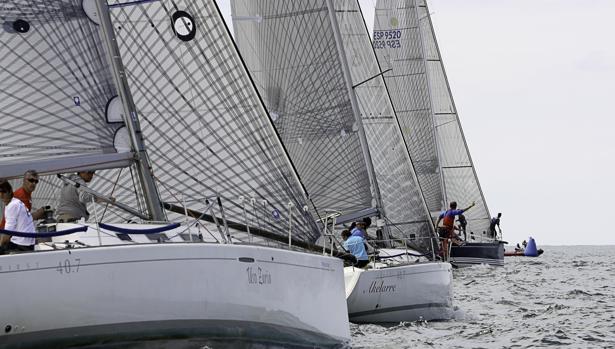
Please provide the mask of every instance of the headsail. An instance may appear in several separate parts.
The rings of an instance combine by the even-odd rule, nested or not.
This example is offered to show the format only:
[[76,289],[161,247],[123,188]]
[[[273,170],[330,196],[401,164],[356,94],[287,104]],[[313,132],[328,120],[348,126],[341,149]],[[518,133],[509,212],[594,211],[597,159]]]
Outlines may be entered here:
[[292,229],[295,238],[308,242],[314,241],[318,236],[312,210],[294,170],[248,75],[215,3],[203,0],[163,1],[140,1],[110,1],[110,9],[116,35],[131,91],[135,102],[147,148],[163,201],[198,211],[205,210],[205,195],[220,197],[227,220],[258,226],[280,236],[286,236],[289,226],[289,212],[292,212]]
[[344,44],[347,61],[351,71],[355,93],[359,104],[363,126],[368,137],[369,147],[386,215],[386,219],[392,235],[405,237],[414,236],[418,239],[415,244],[423,250],[431,249],[431,239],[434,235],[433,225],[415,174],[411,160],[394,110],[371,43],[358,2],[354,0],[334,1],[335,10]]
[[311,199],[319,210],[331,209],[349,213],[375,206],[368,171],[361,146],[360,129],[353,113],[349,92],[344,81],[343,68],[333,35],[333,30],[326,3],[322,0],[300,1],[264,1],[238,0],[232,2],[235,36],[243,56],[259,90],[263,96],[276,127],[306,187]]
[[430,209],[434,213],[446,207],[446,201],[456,201],[463,206],[475,201],[477,206],[467,212],[468,230],[480,235],[488,229],[490,216],[484,199],[461,127],[437,44],[427,5],[424,0],[378,0],[374,26],[374,46],[384,69],[391,69],[385,76],[394,105],[400,119],[406,140],[411,146],[413,159],[417,165],[417,173]]

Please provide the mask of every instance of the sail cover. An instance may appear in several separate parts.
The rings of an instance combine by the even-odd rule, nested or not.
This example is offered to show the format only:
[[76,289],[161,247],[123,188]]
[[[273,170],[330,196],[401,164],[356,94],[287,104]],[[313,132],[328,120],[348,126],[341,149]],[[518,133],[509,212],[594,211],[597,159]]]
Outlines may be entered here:
[[339,0],[334,2],[337,19],[344,44],[344,49],[352,77],[355,93],[357,97],[363,125],[368,139],[369,148],[376,174],[377,183],[381,193],[387,220],[392,235],[407,237],[414,235],[417,239],[415,245],[424,250],[431,248],[431,239],[434,235],[433,225],[415,174],[406,145],[382,76],[358,2],[354,0]]
[[35,0],[4,0],[0,6],[0,118],[0,177],[19,177],[28,169],[35,169],[43,173],[56,173],[70,170],[119,167],[128,165],[132,156],[130,149],[114,145],[114,139],[123,125],[108,119],[106,111],[116,93],[112,81],[98,27],[87,15],[80,0],[45,1]]
[[220,197],[226,220],[258,226],[281,236],[287,236],[291,218],[293,237],[308,242],[318,239],[318,231],[309,202],[265,109],[256,92],[215,3],[202,0],[123,1],[109,1],[111,16],[129,85],[136,107],[148,153],[163,201],[198,211],[205,210],[205,197]]
[[315,206],[320,210],[336,210],[346,214],[375,206],[372,193],[366,161],[362,151],[359,132],[360,128],[353,113],[349,92],[345,83],[342,66],[325,0],[288,1],[255,0],[232,0],[233,25],[238,45],[282,139]]
[[455,107],[437,43],[426,2],[422,0],[378,0],[376,8],[374,30],[374,47],[384,69],[392,69],[384,75],[394,104],[399,117],[405,139],[411,146],[411,155],[416,165],[419,182],[424,193],[430,210],[434,212],[447,206],[446,201],[457,201],[462,208],[475,200],[477,206],[467,212],[468,230],[482,236],[488,229],[490,217],[467,146]]

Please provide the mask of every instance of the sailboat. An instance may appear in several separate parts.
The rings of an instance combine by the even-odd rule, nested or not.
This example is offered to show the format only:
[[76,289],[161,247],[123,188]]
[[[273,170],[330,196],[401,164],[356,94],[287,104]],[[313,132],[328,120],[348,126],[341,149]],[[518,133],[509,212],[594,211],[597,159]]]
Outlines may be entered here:
[[401,125],[404,138],[408,143],[421,188],[425,196],[427,204],[434,220],[448,207],[448,201],[457,201],[462,207],[475,201],[476,205],[464,215],[468,225],[463,232],[465,243],[451,247],[450,262],[458,266],[468,266],[478,264],[503,265],[504,243],[493,236],[489,236],[490,215],[461,126],[437,43],[426,0],[378,0],[375,11],[374,28],[374,47],[385,72],[384,76]]
[[99,199],[116,206],[89,205],[90,220],[71,223],[51,223],[35,236],[51,239],[37,244],[35,252],[0,255],[0,281],[2,290],[0,347],[59,347],[162,338],[223,337],[270,343],[337,346],[350,340],[345,298],[342,260],[307,252],[319,235],[314,210],[242,62],[215,2],[196,0],[125,1],[85,0],[10,0],[0,5],[0,79],[3,85],[0,94],[2,141],[0,145],[0,178],[19,179],[28,168],[39,172],[43,186],[34,191],[37,206],[60,185],[76,185],[61,174],[87,170],[98,170],[90,186],[77,189],[97,194]]
[[357,1],[320,1],[302,2],[237,0],[232,2],[233,25],[238,46],[274,120],[275,125],[297,168],[317,209],[329,213],[322,220],[326,237],[332,239],[335,246],[335,226],[368,217],[376,217],[383,237],[374,242],[382,245],[379,262],[374,262],[366,269],[350,266],[345,269],[346,292],[350,321],[359,323],[449,319],[452,313],[452,276],[450,264],[432,261],[434,228],[416,181],[411,161],[402,137]]

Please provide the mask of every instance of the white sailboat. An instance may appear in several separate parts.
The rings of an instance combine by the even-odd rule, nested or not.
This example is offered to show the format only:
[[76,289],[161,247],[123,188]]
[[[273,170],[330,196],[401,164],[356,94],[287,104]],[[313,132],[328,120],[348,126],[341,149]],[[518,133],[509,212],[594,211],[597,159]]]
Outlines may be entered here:
[[[58,182],[54,174],[95,169],[99,170],[90,190],[101,191],[135,207],[104,211],[90,204],[91,221],[46,226],[51,241],[38,244],[36,252],[0,255],[0,294],[5,301],[0,304],[1,348],[81,345],[112,341],[209,336],[237,338],[267,342],[336,346],[350,339],[340,259],[298,251],[295,246],[310,247],[319,234],[304,191],[250,79],[214,1],[112,1],[108,7],[106,0],[11,0],[0,6],[0,53],[0,111],[3,141],[0,147],[0,178],[19,178],[27,168],[40,172],[43,186],[34,192],[39,203],[53,194]],[[262,238],[287,246],[285,249],[237,243]]]
[[384,76],[403,131],[404,138],[408,144],[420,184],[429,208],[435,220],[440,212],[448,209],[448,201],[456,201],[463,206],[475,201],[477,206],[466,212],[466,243],[461,246],[453,246],[450,254],[452,263],[459,266],[465,266],[477,264],[503,265],[504,250],[502,242],[493,237],[488,236],[490,216],[460,123],[440,54],[427,5],[426,0],[378,0],[374,20],[374,47],[385,72]]
[[[385,223],[382,227],[387,241],[380,241],[390,246],[408,244],[415,248],[408,253],[421,256],[432,247],[433,227],[416,181],[412,166],[372,48],[357,1],[322,1],[300,2],[238,0],[232,2],[235,36],[246,63],[275,121],[275,125],[294,162],[312,200],[321,212],[328,208],[339,224],[375,214]],[[430,261],[423,256],[418,262],[397,256],[403,250],[381,249],[382,258],[391,257],[388,263],[374,263],[367,269],[349,267],[345,269],[346,291],[350,320],[354,322],[393,322],[450,318],[452,305],[452,277],[450,264]]]

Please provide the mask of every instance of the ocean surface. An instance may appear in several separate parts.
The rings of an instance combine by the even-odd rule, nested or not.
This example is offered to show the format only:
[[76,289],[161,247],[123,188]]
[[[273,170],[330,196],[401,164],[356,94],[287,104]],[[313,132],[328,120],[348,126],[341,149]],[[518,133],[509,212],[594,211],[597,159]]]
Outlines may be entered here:
[[375,325],[351,325],[352,348],[538,348],[542,347],[559,348],[615,348],[615,246],[538,246],[546,251],[539,257],[506,257],[504,267],[477,266],[454,270],[454,303],[457,309],[455,320],[442,322],[407,323],[386,327]]

